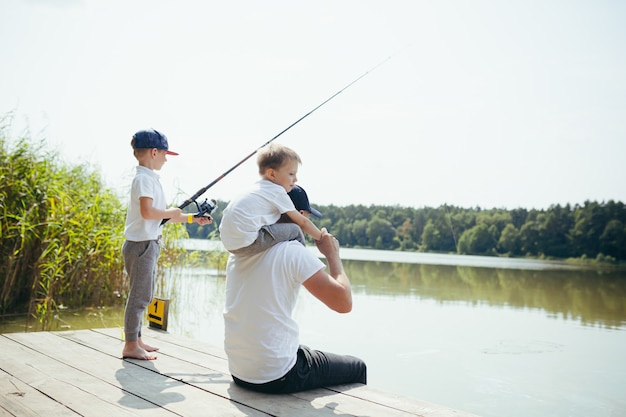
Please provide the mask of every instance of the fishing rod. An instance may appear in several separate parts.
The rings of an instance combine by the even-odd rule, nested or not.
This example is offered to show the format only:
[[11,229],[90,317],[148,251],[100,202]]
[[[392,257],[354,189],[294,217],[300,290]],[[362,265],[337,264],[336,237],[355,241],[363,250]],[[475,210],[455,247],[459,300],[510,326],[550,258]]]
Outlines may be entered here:
[[[392,54],[385,59],[368,70],[345,86],[321,103],[305,114],[279,133],[249,154],[229,169],[219,176],[206,186],[202,188],[177,207],[182,209],[193,203],[197,204],[198,212],[194,215],[198,217],[209,214],[218,207],[215,200],[207,201],[199,204],[195,201],[210,188],[254,155],[261,149],[269,144],[307,117],[341,93],[392,58]],[[167,222],[170,219],[163,219],[161,225]]]

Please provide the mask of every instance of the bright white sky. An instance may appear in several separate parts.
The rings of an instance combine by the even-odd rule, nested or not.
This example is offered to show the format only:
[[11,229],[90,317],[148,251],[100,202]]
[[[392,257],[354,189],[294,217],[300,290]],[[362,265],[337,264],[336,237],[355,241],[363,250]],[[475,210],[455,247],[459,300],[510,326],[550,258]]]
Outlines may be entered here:
[[[229,1],[97,0],[5,0],[0,3],[0,114],[15,113],[12,129],[15,137],[28,125],[33,138],[45,138],[70,163],[90,162],[97,167],[108,185],[126,194],[136,165],[129,143],[133,132],[150,126],[165,133],[178,157],[171,157],[160,173],[169,200],[179,204],[333,94],[383,60],[390,59],[277,139],[296,150],[303,159],[298,178],[314,204],[376,204],[420,207],[450,204],[466,207],[546,208],[550,205],[626,199],[626,2],[619,0],[427,1],[411,0]],[[254,156],[206,192],[205,197],[228,200],[258,178]]]

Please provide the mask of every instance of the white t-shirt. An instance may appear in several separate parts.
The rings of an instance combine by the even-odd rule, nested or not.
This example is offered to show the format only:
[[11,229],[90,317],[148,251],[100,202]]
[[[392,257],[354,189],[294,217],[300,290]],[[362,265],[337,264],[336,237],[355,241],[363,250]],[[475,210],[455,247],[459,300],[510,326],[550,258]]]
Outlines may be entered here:
[[225,349],[228,359],[231,374],[247,382],[260,384],[272,381],[285,375],[295,364],[299,345],[299,328],[292,315],[298,296],[301,284],[321,269],[325,268],[325,264],[299,242],[291,241],[280,243],[261,253],[244,257],[230,254],[226,271],[227,276],[225,296],[224,320],[225,326]]
[[255,241],[262,226],[270,225],[276,223],[282,214],[291,211],[295,211],[295,206],[283,187],[268,180],[262,179],[255,183],[249,191],[233,199],[223,211],[219,228],[221,241],[227,250],[234,250],[248,246]]
[[156,240],[160,234],[161,230],[161,220],[147,220],[142,217],[140,209],[140,197],[148,197],[153,199],[152,206],[162,210],[166,209],[166,202],[165,195],[159,180],[159,176],[151,169],[141,166],[137,166],[135,175],[132,182],[131,189],[131,196],[127,213],[124,233],[127,240],[132,241],[137,241]]

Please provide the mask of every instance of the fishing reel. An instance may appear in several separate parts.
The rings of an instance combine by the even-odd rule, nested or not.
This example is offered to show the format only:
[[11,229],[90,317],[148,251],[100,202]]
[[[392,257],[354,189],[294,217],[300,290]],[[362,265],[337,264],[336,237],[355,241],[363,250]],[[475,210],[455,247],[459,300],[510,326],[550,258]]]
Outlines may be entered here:
[[216,199],[210,199],[212,200],[205,199],[205,201],[199,204],[197,201],[194,201],[198,210],[199,211],[193,215],[197,218],[202,217],[210,217],[211,213],[218,207]]

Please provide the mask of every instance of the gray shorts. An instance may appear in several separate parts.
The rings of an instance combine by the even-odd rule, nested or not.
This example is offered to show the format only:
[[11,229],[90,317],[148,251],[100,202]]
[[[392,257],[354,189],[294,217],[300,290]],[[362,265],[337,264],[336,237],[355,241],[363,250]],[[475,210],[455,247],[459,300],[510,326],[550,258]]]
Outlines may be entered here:
[[144,314],[147,307],[153,299],[157,261],[160,254],[160,245],[158,240],[150,240],[137,242],[131,241],[125,241],[122,249],[126,271],[129,277],[130,286],[124,316],[124,329],[126,341],[137,341],[138,337],[141,337],[141,328]]
[[264,226],[260,229],[256,240],[251,245],[230,251],[232,254],[243,256],[247,256],[260,253],[266,250],[280,242],[287,241],[296,240],[306,246],[304,234],[299,226],[294,223],[277,223],[272,225]]

